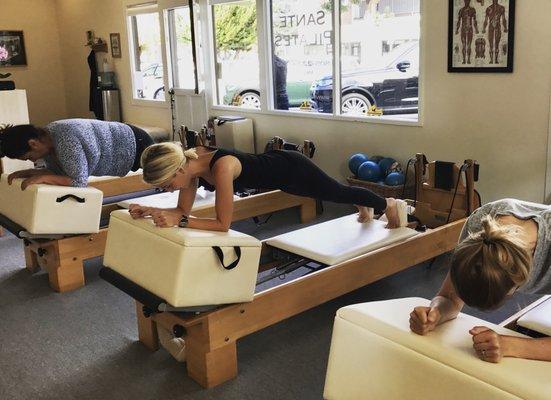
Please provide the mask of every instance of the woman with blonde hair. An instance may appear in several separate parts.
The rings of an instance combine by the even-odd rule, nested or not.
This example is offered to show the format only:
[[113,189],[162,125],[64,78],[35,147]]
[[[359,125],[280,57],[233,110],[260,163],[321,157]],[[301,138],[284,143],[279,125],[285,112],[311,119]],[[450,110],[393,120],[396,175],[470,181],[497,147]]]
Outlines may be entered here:
[[[551,271],[549,267],[551,260],[551,242],[549,238],[551,231],[551,206],[538,204],[512,199],[505,199],[484,205],[469,217],[462,231],[458,245],[453,253],[450,270],[439,292],[433,299],[429,307],[417,307],[410,313],[410,327],[413,332],[424,335],[433,330],[439,325],[456,317],[465,304],[483,310],[489,310],[497,308],[517,290],[529,293],[551,294]],[[478,326],[473,328],[468,332],[472,335],[474,348],[481,360],[497,363],[504,357],[515,357],[551,361],[551,338],[530,339],[501,335],[486,327]]]
[[[308,158],[296,151],[274,150],[261,154],[248,154],[233,150],[219,149],[203,146],[184,151],[179,145],[172,143],[162,143],[148,147],[143,153],[141,159],[144,180],[152,185],[169,191],[180,190],[177,208],[161,209],[131,205],[130,214],[135,218],[151,216],[156,225],[162,227],[176,226],[218,231],[228,231],[232,220],[234,192],[245,189],[281,190],[287,193],[340,203],[355,204],[359,211],[358,221],[365,222],[372,218],[368,208],[372,208],[379,213],[384,212],[387,216],[389,228],[399,227],[399,221],[396,200],[390,198],[386,199],[364,188],[345,186],[328,176]],[[215,210],[216,218],[195,218],[190,215],[198,186],[202,186],[211,191],[216,190]]]

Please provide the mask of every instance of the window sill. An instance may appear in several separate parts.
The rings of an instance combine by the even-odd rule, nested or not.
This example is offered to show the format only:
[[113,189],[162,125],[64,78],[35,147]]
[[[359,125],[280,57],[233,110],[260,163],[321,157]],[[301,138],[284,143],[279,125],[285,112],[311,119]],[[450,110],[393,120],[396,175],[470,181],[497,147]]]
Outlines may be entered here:
[[407,126],[419,127],[423,126],[421,115],[416,119],[408,119],[399,115],[393,115],[378,117],[358,117],[350,116],[315,113],[296,111],[287,111],[279,110],[267,111],[228,106],[214,105],[210,109],[214,111],[223,111],[235,114],[266,115],[272,116],[291,117],[306,118],[326,120],[355,122]]

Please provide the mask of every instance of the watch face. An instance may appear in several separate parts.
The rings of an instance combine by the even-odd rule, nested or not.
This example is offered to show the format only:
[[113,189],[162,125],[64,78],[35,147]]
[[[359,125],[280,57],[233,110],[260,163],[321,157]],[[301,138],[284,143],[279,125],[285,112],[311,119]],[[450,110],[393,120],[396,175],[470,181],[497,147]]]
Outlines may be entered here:
[[181,218],[179,223],[179,227],[183,228],[187,227],[188,223],[188,218],[185,216]]

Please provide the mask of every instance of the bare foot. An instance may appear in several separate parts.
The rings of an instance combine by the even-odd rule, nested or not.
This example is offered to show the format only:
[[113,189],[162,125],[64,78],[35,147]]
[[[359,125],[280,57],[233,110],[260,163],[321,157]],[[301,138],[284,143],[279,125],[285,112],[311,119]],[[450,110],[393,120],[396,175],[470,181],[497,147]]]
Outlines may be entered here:
[[363,223],[369,222],[373,220],[374,216],[374,212],[373,208],[364,207],[364,206],[355,205],[358,209],[358,219],[357,217],[358,222]]
[[388,222],[387,226],[386,227],[390,229],[394,229],[400,227],[400,220],[398,211],[397,202],[394,198],[388,198],[386,199],[387,203],[387,207],[385,210],[385,214],[387,218]]

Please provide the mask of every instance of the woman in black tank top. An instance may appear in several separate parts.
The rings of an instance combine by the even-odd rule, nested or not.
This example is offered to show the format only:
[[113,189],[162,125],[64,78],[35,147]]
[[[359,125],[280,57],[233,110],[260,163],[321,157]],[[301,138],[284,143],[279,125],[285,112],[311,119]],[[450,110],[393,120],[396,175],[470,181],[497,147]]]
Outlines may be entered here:
[[[326,174],[309,159],[297,151],[274,150],[259,155],[243,153],[238,151],[205,147],[183,151],[179,145],[172,143],[163,143],[150,146],[144,152],[141,159],[145,182],[169,191],[180,190],[178,207],[171,209],[160,209],[131,205],[130,212],[135,219],[151,215],[157,226],[166,227],[179,225],[199,229],[221,231],[228,231],[232,220],[234,192],[249,189],[273,190],[278,189],[291,194],[340,203],[356,205],[359,210],[358,221],[367,223],[372,217],[369,208],[373,208],[378,213],[385,213],[389,221],[388,228],[395,228],[399,226],[399,219],[395,200],[391,198],[386,199],[364,188],[343,185]],[[215,206],[217,218],[213,219],[189,217],[192,208],[198,186],[203,186],[212,192],[216,187],[216,201]]]

